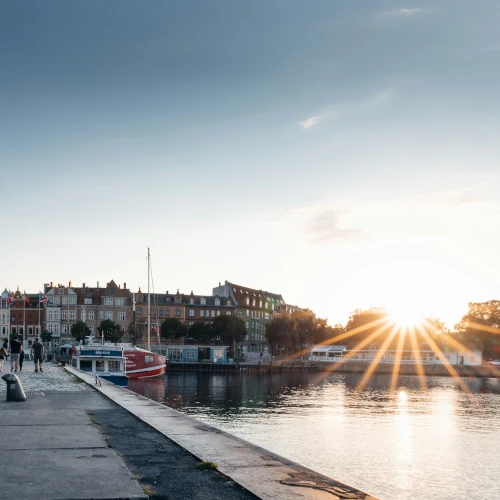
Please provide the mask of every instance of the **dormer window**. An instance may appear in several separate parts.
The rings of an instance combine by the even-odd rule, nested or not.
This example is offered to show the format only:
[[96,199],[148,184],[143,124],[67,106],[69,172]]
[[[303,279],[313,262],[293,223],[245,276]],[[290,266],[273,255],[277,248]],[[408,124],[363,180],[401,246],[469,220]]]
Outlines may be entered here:
[[175,303],[178,304],[182,303],[181,302],[181,299],[178,295],[175,299]]
[[248,297],[245,299],[246,305],[248,305],[250,304],[250,299]]
[[200,301],[200,305],[206,305],[206,300],[205,298],[201,298]]
[[190,298],[190,304],[194,304],[194,299],[192,298]]
[[58,291],[58,292],[60,295],[64,294],[64,290],[63,288],[59,288]]
[[232,301],[231,300],[227,300],[227,305],[230,306],[232,305]]
[[215,299],[215,305],[218,306],[220,305],[220,299],[216,298],[218,299]]

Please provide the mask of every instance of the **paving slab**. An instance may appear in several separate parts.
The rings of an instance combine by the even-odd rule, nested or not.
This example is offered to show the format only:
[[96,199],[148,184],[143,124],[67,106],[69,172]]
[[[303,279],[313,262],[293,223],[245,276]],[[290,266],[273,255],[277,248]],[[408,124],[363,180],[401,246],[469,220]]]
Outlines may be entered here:
[[9,451],[8,460],[2,462],[2,482],[0,497],[15,500],[35,499],[40,500],[87,499],[144,499],[148,498],[119,457],[112,450],[104,448],[96,450],[88,449],[31,450]]
[[2,445],[2,450],[21,450],[60,449],[91,448],[105,448],[107,445],[103,437],[93,425],[89,425],[91,422],[88,416],[86,425],[74,425],[68,426],[59,424],[51,425],[36,425],[13,426],[9,428],[8,435],[8,439],[4,439]]

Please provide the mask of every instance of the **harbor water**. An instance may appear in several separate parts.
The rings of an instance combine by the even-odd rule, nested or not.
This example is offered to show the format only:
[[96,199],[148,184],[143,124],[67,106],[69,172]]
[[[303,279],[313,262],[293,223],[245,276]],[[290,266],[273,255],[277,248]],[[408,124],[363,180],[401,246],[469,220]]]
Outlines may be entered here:
[[265,375],[236,373],[220,374],[183,372],[170,374],[158,379],[130,380],[127,385],[130,390],[162,403],[313,469],[386,500],[471,499],[496,500],[500,498],[498,473],[500,466],[500,379],[464,379],[468,392],[451,377],[428,377],[424,388],[416,376],[400,376],[396,390],[390,390],[391,375],[375,374],[362,392],[356,390],[361,374],[286,373]]

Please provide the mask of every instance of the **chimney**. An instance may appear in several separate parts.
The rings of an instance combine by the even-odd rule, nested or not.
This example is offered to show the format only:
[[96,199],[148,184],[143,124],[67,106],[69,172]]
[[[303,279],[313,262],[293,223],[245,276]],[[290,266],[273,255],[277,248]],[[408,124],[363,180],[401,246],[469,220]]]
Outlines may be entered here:
[[166,295],[170,294],[169,293],[168,289],[166,292]]
[[99,288],[99,282],[97,280],[97,288]]
[[51,280],[50,285],[51,289],[53,287],[53,283]]
[[85,288],[85,283],[83,283],[82,286],[82,288]]
[[226,286],[228,282],[226,279],[225,282]]
[[126,282],[124,282],[124,291],[126,288]]
[[72,285],[72,281],[69,281],[69,285],[68,285],[71,289]]

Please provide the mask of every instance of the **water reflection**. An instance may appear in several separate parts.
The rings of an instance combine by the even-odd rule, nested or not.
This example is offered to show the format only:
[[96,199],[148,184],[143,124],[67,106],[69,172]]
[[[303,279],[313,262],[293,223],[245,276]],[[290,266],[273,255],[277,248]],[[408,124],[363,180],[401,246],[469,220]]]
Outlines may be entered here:
[[354,374],[332,374],[324,378],[314,374],[274,374],[270,375],[174,373],[159,379],[129,380],[129,389],[170,406],[317,470],[370,492],[384,499],[426,499],[432,497],[447,499],[477,496],[479,477],[481,498],[491,500],[498,498],[496,477],[500,462],[498,451],[500,444],[500,385],[498,379],[463,379],[472,393],[464,393],[455,379],[444,377],[427,378],[427,389],[421,389],[417,376],[400,376],[396,390],[390,390],[391,376],[384,374],[374,375],[363,392],[356,391],[361,376]]

